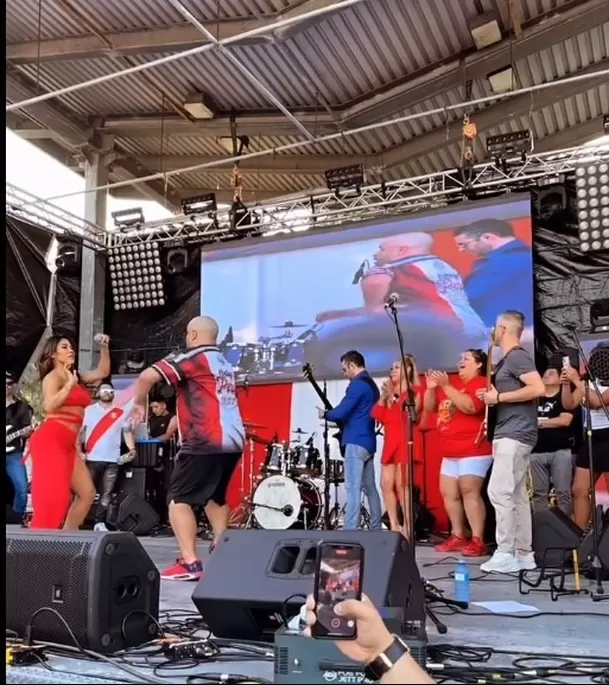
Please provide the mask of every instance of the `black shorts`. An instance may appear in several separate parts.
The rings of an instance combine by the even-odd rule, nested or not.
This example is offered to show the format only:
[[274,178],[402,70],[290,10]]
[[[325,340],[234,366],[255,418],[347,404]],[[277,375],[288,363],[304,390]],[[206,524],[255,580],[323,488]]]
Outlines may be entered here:
[[168,492],[167,501],[171,502],[205,506],[208,502],[213,501],[221,506],[226,504],[226,494],[231,477],[241,457],[241,453],[217,454],[206,454],[186,453],[179,451],[176,457]]
[[[595,473],[609,473],[609,429],[603,429],[592,432],[593,465]],[[576,467],[580,468],[589,469],[588,444],[587,438],[585,435],[583,443],[578,452],[576,459]]]

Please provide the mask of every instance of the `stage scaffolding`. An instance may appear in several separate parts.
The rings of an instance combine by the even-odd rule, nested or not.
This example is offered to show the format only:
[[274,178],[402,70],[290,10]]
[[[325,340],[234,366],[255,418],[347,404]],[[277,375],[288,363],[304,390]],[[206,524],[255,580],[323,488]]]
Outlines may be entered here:
[[177,216],[167,220],[148,223],[132,229],[110,230],[105,231],[34,197],[35,205],[22,204],[27,193],[7,184],[7,215],[32,223],[52,232],[58,237],[71,235],[86,242],[95,250],[117,247],[125,243],[168,242],[174,245],[199,245],[250,235],[268,236],[323,228],[340,227],[350,223],[375,220],[446,206],[464,199],[477,199],[506,192],[526,191],[538,186],[562,183],[581,163],[609,161],[609,146],[571,148],[503,160],[496,160],[475,165],[466,173],[461,169],[444,170],[432,174],[365,186],[357,193],[347,191],[339,196],[324,190],[248,207],[248,212],[235,222],[228,210],[218,212],[213,216]]

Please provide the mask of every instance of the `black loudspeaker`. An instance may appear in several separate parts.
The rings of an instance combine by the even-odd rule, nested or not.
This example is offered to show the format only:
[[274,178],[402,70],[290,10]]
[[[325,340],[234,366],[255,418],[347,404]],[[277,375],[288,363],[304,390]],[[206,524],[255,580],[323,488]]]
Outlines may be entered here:
[[137,494],[133,493],[129,494],[120,493],[108,508],[107,519],[110,526],[118,530],[132,533],[139,536],[143,536],[147,535],[155,529],[159,524],[160,519],[157,513],[150,504]]
[[403,634],[425,637],[425,612],[424,587],[409,543],[401,534],[384,531],[321,531],[233,530],[228,532],[209,558],[204,575],[193,592],[193,601],[212,633],[218,637],[238,640],[273,641],[275,632],[285,620],[298,614],[304,598],[313,591],[317,544],[322,541],[361,544],[364,549],[364,573],[362,588],[376,606],[403,609]]
[[533,549],[538,566],[548,568],[559,567],[564,563],[570,564],[572,560],[572,550],[579,548],[583,533],[582,529],[558,508],[548,508],[533,513]]
[[[606,578],[609,574],[609,509],[603,515],[601,506],[598,506],[598,523],[601,530],[598,546],[598,554],[602,569],[602,576]],[[594,553],[593,536],[593,530],[591,529],[580,543],[579,554],[580,563],[585,570],[590,569],[592,557]]]
[[159,607],[160,575],[154,564],[138,540],[131,534],[29,530],[6,528],[6,627],[23,637],[28,630],[32,639],[75,646],[67,625],[80,645],[95,652],[110,653],[147,642],[156,636]]

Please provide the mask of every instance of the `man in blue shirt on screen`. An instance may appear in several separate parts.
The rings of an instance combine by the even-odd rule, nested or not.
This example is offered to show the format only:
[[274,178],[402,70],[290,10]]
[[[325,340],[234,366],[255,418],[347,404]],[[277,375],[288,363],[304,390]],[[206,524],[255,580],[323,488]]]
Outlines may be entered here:
[[516,237],[512,225],[506,221],[494,219],[483,219],[468,225],[457,228],[455,232],[455,238],[458,248],[478,258],[474,265],[471,273],[465,281],[465,289],[471,305],[489,329],[495,325],[497,317],[504,311],[516,309],[522,312],[526,321],[532,323],[534,318],[533,307],[533,272],[531,247]]
[[351,530],[359,528],[361,509],[361,497],[362,491],[367,497],[370,513],[370,528],[380,530],[382,513],[380,499],[375,480],[374,455],[376,448],[375,422],[371,417],[372,408],[380,398],[379,389],[366,370],[364,357],[358,351],[352,350],[343,354],[340,360],[344,376],[350,381],[344,397],[337,407],[328,411],[318,409],[321,418],[338,424],[342,432],[342,444],[344,448],[344,460],[346,500],[344,529]]

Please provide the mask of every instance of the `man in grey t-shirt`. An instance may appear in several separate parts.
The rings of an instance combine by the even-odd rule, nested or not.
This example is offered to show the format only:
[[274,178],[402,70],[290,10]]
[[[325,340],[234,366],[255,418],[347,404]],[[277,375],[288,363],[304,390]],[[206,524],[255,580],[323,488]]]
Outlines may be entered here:
[[494,407],[496,421],[493,439],[493,465],[488,490],[489,498],[495,510],[497,525],[496,531],[497,549],[492,558],[481,566],[481,570],[488,572],[512,573],[521,570],[530,570],[536,567],[532,549],[532,531],[531,508],[527,491],[527,482],[531,452],[537,441],[537,398],[545,394],[545,387],[530,355],[520,347],[520,339],[525,325],[524,314],[509,309],[498,318],[494,333],[494,344],[502,349],[503,357],[497,366],[493,386],[486,391],[479,391],[480,396],[487,405]]

